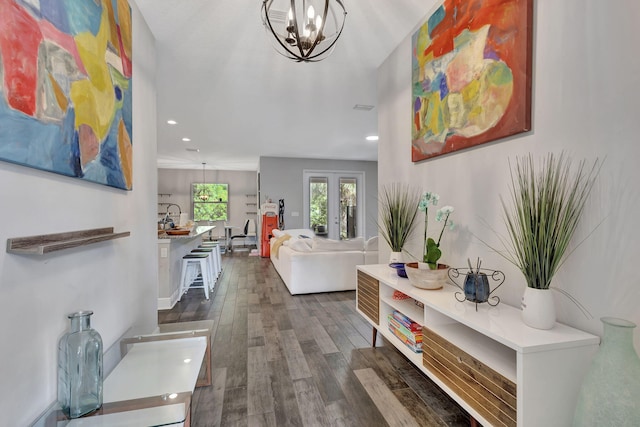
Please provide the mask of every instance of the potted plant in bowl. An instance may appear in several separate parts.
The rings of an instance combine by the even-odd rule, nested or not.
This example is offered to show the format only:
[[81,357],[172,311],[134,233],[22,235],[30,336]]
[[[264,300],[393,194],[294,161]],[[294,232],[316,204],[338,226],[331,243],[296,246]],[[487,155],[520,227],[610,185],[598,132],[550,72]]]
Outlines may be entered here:
[[408,276],[412,284],[417,287],[424,289],[441,289],[446,281],[449,265],[438,263],[442,255],[440,247],[442,237],[446,228],[453,229],[455,223],[449,218],[455,209],[451,206],[444,206],[437,211],[435,220],[443,223],[438,236],[437,241],[428,235],[429,211],[429,206],[437,206],[439,199],[439,194],[431,192],[425,192],[422,197],[419,204],[419,210],[425,212],[424,223],[423,250],[422,262],[418,263],[408,263],[405,267]]
[[574,172],[570,159],[563,153],[557,156],[550,152],[543,160],[541,167],[537,170],[532,155],[516,159],[515,165],[511,166],[510,207],[501,199],[505,222],[508,233],[508,239],[500,239],[506,251],[495,251],[516,266],[524,275],[527,285],[522,299],[523,321],[529,326],[540,329],[551,329],[555,323],[555,309],[552,295],[549,291],[552,279],[564,261],[566,252],[592,189],[601,164],[597,158],[590,167],[583,159]]
[[399,183],[392,183],[383,187],[380,194],[379,205],[379,218],[378,227],[382,237],[391,249],[390,263],[402,263],[402,251],[409,237],[414,229],[420,197],[419,191],[405,184]]

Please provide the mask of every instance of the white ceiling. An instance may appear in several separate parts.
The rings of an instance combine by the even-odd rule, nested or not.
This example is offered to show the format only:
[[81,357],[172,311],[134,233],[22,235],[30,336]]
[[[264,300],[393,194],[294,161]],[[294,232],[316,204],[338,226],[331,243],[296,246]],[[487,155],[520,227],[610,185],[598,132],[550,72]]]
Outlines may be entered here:
[[[199,168],[205,161],[208,169],[233,170],[257,170],[259,156],[268,156],[370,160],[377,160],[377,143],[364,140],[367,135],[377,134],[377,107],[370,111],[353,110],[356,104],[376,105],[376,69],[424,17],[434,2],[430,0],[344,0],[347,16],[343,32],[331,56],[319,63],[297,63],[278,54],[274,49],[262,25],[260,14],[262,0],[132,0],[139,8],[157,41],[158,166],[162,168]],[[165,122],[172,118],[179,123],[172,127]],[[407,73],[410,73],[410,58],[407,58]],[[183,137],[190,137],[192,142],[182,142]]]

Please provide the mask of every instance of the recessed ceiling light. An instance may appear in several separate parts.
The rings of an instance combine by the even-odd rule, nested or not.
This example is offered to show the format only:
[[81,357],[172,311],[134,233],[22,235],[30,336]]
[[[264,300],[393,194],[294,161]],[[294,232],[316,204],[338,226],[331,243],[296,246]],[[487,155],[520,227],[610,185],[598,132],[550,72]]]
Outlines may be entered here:
[[174,120],[167,120],[167,123],[170,125],[175,125],[178,123]]
[[185,142],[189,142],[192,140],[189,138],[185,137],[181,139],[183,140],[181,141]]
[[369,135],[371,136],[367,136],[366,139],[368,141],[378,141],[379,139],[380,138],[376,135]]

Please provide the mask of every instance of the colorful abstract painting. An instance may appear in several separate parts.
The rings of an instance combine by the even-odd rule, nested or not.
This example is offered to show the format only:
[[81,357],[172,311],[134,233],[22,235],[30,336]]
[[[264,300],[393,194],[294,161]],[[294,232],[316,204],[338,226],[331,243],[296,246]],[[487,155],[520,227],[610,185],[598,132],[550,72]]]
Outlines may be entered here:
[[419,161],[492,141],[531,129],[532,0],[445,0],[412,36],[412,161]]
[[122,189],[132,189],[132,53],[131,10],[127,0],[0,0],[0,160],[66,175]]

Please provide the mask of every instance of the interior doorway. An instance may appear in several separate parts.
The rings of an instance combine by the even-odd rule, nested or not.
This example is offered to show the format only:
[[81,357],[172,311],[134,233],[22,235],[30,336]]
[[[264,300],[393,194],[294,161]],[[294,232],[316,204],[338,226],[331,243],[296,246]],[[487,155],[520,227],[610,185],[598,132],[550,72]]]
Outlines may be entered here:
[[363,235],[364,227],[364,172],[328,171],[303,170],[304,227],[313,229],[316,235],[338,240],[349,239]]

